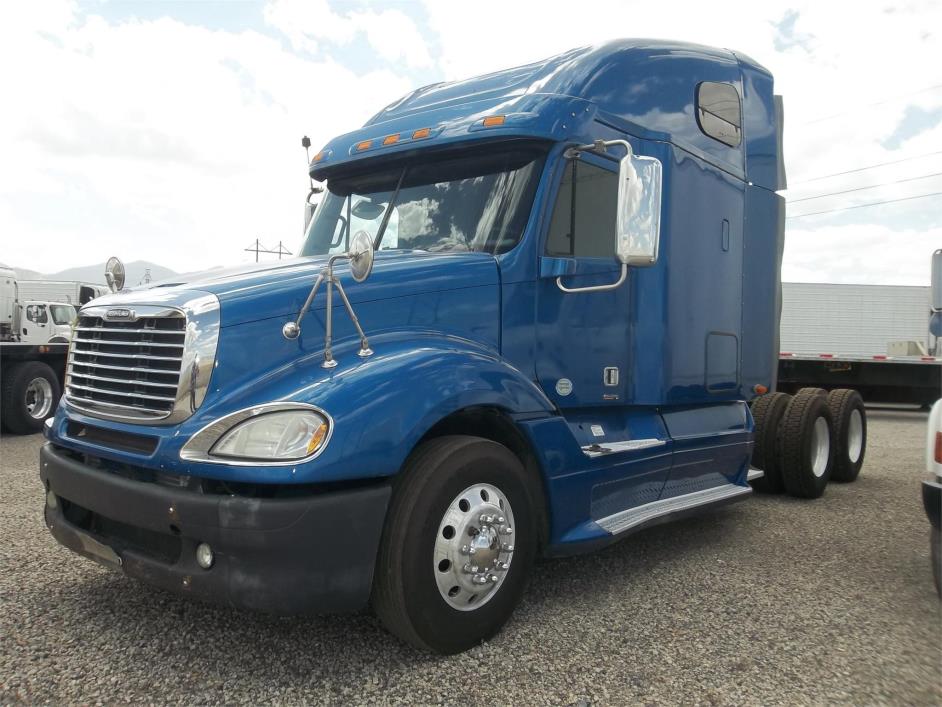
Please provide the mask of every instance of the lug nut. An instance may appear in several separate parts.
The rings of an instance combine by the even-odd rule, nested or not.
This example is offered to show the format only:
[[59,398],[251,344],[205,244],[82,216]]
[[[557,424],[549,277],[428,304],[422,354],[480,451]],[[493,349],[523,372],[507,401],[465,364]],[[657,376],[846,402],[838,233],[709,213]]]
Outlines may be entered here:
[[507,543],[501,545],[503,546],[501,547],[502,551],[509,552],[513,552],[514,550],[514,545],[512,544],[505,544]]
[[495,583],[499,581],[499,577],[495,574],[491,574],[489,577],[489,581],[492,583]]
[[505,518],[503,516],[499,516],[496,520],[497,520],[497,523],[502,524],[505,522]]
[[469,549],[470,549],[468,545],[463,545],[460,549],[461,554],[465,555],[469,554]]
[[513,530],[510,526],[502,526],[501,531],[499,531],[503,534],[508,535],[512,534]]
[[469,555],[474,555],[476,552],[475,548],[473,547],[469,547],[468,552]]

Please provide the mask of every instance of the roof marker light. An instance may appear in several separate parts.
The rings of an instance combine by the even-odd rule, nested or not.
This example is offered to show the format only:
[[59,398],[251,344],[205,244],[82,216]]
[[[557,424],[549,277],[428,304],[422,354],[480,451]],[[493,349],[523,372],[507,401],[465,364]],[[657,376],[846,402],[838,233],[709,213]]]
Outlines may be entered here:
[[488,116],[483,119],[483,127],[494,127],[503,125],[505,121],[505,115],[496,115],[494,116]]
[[370,148],[372,144],[372,140],[365,140],[356,144],[355,149],[357,151],[362,151]]
[[395,134],[392,134],[385,137],[381,143],[385,146],[392,145],[398,142],[400,138],[399,132]]
[[324,151],[319,151],[321,152],[316,153],[310,162],[314,163],[318,162],[323,158],[325,154]]
[[414,140],[428,138],[431,133],[431,128],[422,128],[415,130],[412,134],[412,139]]

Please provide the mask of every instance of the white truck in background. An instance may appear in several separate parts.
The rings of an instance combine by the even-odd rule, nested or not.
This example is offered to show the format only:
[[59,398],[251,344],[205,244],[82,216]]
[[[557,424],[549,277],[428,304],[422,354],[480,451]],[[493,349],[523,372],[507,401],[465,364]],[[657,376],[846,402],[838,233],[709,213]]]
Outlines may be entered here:
[[74,281],[48,280],[18,280],[20,301],[31,300],[53,302],[62,302],[71,304],[78,308],[90,301],[109,292],[109,288],[103,284]]
[[[44,420],[54,412],[61,392],[67,353],[72,334],[72,327],[77,315],[75,305],[65,301],[53,301],[25,296],[13,270],[0,267],[0,423],[4,430],[19,433],[40,432]],[[71,283],[77,286],[74,291],[79,293],[81,283]]]

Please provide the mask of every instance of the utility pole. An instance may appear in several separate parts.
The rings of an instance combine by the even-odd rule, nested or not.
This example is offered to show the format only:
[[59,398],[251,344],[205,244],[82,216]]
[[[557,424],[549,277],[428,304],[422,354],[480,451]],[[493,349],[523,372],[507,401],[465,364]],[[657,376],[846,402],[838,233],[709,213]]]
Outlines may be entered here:
[[284,248],[283,244],[280,240],[278,243],[277,249],[269,252],[278,253],[278,259],[281,260],[283,255],[293,255],[293,253],[285,248]]
[[260,244],[258,237],[253,246],[248,247],[244,249],[247,252],[255,252],[255,263],[259,262],[259,253],[267,253],[272,252]]

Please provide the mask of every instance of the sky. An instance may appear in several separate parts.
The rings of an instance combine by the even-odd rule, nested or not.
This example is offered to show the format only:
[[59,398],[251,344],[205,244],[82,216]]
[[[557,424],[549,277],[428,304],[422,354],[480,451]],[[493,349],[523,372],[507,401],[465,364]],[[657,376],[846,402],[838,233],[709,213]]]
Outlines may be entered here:
[[309,134],[315,150],[333,136],[359,127],[376,111],[420,85],[468,77],[546,58],[571,48],[627,36],[683,40],[742,51],[770,69],[784,98],[788,212],[783,278],[787,281],[927,285],[931,252],[942,243],[942,0],[827,2],[643,2],[607,0],[477,3],[431,0],[377,3],[318,0],[115,2],[103,0],[21,0],[0,4],[0,239],[0,262],[47,273],[103,261],[115,253],[126,261],[149,260],[182,272],[249,261],[256,256],[243,250],[254,242],[298,250],[308,178],[300,137]]

